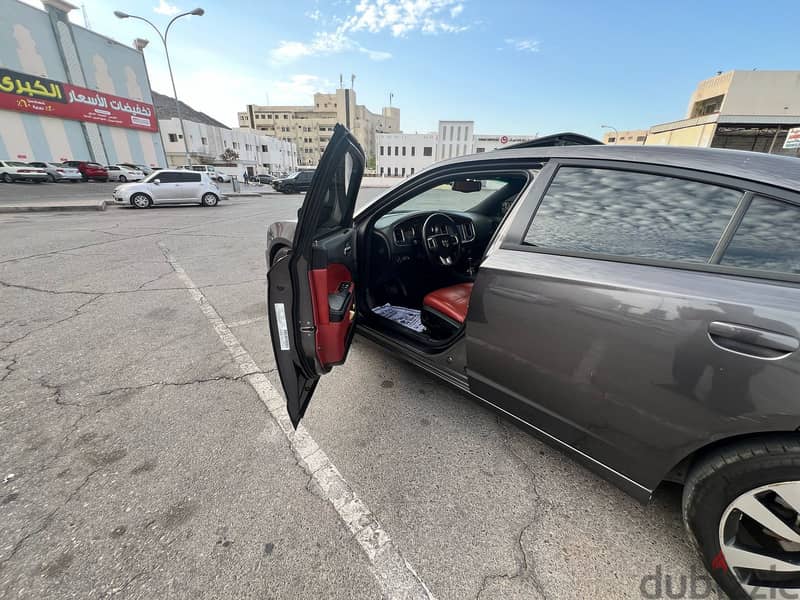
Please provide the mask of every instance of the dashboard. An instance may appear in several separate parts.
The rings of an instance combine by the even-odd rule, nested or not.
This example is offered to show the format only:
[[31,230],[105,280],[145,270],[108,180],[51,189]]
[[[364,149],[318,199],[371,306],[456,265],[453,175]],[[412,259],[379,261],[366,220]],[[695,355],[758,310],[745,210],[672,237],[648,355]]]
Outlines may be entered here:
[[448,233],[457,235],[461,241],[464,251],[470,254],[482,253],[499,220],[475,213],[450,211],[416,211],[411,213],[405,212],[388,213],[380,218],[374,225],[375,234],[381,239],[377,241],[379,259],[388,259],[399,264],[415,257],[425,258],[425,251],[423,243],[423,226],[428,217],[433,214],[445,214],[453,220],[453,225],[434,225],[432,230],[428,234]]

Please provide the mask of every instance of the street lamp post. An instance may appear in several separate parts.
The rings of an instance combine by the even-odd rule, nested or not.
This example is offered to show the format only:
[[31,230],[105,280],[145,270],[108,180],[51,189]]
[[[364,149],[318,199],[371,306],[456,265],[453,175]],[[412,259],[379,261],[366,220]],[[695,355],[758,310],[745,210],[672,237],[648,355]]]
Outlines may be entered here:
[[605,128],[613,130],[615,134],[615,142],[613,143],[618,143],[619,137],[618,131],[615,127],[608,125],[601,125],[601,128]]
[[181,113],[180,103],[178,99],[168,48],[167,39],[170,28],[175,21],[180,18],[186,16],[202,16],[205,10],[201,8],[195,8],[193,10],[179,14],[172,18],[168,24],[163,34],[152,22],[142,16],[131,15],[121,11],[114,11],[114,15],[118,18],[122,19],[131,18],[140,20],[145,22],[153,28],[159,35],[164,45],[168,68],[175,100],[177,114],[181,129],[184,145],[187,164],[191,165],[191,160],[185,128]]

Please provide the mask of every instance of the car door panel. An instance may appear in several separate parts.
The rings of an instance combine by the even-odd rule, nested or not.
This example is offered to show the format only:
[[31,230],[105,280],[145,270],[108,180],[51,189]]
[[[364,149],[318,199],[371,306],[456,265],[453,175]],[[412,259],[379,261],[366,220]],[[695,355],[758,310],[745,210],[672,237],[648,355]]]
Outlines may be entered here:
[[355,313],[353,309],[355,264],[354,259],[352,217],[365,162],[363,150],[344,126],[337,125],[327,149],[320,161],[309,191],[298,214],[298,223],[291,248],[268,269],[267,298],[271,338],[279,373],[286,397],[290,421],[296,426],[304,415],[320,377],[345,360],[355,326]]
[[[795,429],[800,423],[800,411],[784,414],[775,407],[793,406],[792,382],[800,371],[800,357],[784,345],[800,338],[800,288],[763,280],[501,249],[483,264],[472,295],[467,332],[470,389],[616,471],[652,489],[683,456],[715,439],[753,431]],[[765,345],[784,344],[780,359],[762,359],[750,353],[718,347],[712,336],[719,322],[739,324],[774,336]]]

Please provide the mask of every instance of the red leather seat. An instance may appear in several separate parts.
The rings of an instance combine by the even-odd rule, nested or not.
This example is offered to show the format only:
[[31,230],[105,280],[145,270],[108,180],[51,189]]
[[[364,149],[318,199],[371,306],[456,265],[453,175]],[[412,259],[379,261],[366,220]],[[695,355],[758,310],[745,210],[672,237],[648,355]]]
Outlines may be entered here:
[[454,320],[460,323],[464,323],[467,315],[473,283],[463,283],[435,290],[427,294],[423,300],[423,305],[433,309]]

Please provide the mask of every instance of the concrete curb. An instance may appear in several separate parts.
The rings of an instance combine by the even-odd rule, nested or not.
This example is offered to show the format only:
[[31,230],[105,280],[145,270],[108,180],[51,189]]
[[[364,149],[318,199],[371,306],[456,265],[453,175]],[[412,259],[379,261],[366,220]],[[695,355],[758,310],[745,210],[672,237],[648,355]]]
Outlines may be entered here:
[[42,202],[23,204],[0,204],[0,213],[33,212],[94,211],[102,211],[106,210],[106,202],[102,199],[101,201],[89,202]]

